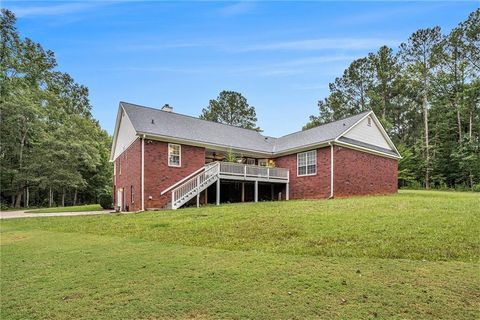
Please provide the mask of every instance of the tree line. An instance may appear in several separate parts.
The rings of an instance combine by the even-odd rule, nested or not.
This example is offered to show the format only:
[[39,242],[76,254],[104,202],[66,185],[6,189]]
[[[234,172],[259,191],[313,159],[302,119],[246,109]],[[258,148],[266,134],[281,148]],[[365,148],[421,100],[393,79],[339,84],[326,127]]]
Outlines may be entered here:
[[57,64],[54,54],[28,38],[21,38],[16,27],[16,18],[11,11],[2,8],[0,20],[1,41],[0,46],[0,114],[1,118],[0,133],[0,199],[3,207],[47,206],[86,203],[96,203],[100,194],[111,193],[112,169],[108,161],[111,139],[92,116],[87,87],[76,83],[69,74],[56,71]]
[[399,186],[438,188],[480,189],[480,8],[446,35],[438,27],[417,30],[395,50],[384,45],[379,50],[352,62],[342,75],[329,84],[329,95],[318,102],[319,114],[310,116],[310,120],[302,129],[307,129],[318,125],[372,109],[378,116],[403,157],[399,162]]

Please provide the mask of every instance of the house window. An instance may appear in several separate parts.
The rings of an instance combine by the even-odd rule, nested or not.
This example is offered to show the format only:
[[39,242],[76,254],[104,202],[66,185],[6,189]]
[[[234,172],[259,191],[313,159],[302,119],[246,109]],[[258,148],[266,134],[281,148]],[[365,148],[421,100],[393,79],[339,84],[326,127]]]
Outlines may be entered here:
[[258,165],[261,166],[265,167],[268,166],[268,159],[259,159],[258,161]]
[[119,174],[120,176],[122,172],[121,157],[121,156],[118,157],[119,170]]
[[132,184],[131,189],[131,203],[134,203],[135,192],[134,191],[134,187]]
[[246,160],[246,164],[249,165],[255,165],[255,159],[251,158],[247,158]]
[[169,144],[168,147],[168,165],[171,166],[176,167],[180,167],[181,165],[181,146],[177,144]]
[[315,175],[316,173],[316,150],[311,150],[313,151],[309,151],[297,154],[297,176],[302,176]]

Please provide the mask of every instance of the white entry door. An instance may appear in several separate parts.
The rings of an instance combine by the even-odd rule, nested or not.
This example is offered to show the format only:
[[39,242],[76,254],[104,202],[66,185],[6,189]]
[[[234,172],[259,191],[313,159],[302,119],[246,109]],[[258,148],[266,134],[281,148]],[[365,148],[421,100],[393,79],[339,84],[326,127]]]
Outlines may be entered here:
[[117,191],[117,206],[121,212],[122,210],[123,212],[123,188],[119,188]]

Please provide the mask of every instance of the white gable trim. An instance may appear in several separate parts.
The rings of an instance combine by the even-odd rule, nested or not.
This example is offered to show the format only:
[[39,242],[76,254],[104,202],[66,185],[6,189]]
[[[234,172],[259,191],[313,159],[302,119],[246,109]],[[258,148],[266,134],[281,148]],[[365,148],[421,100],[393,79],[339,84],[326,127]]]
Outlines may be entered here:
[[385,140],[392,150],[397,153],[397,154],[401,159],[401,156],[394,144],[388,135],[386,131],[381,123],[378,119],[373,111],[370,111],[353,125],[337,137],[334,141],[338,143],[340,138],[343,137],[356,127],[356,126],[368,117],[371,117]]
[[[125,150],[132,144],[137,140],[138,136],[136,131],[132,123],[124,109],[122,105],[120,104],[118,109],[116,122],[114,131],[111,151],[110,156],[110,162],[112,162]],[[121,125],[122,127],[122,121],[124,122],[123,125],[130,125],[133,130],[133,133],[129,141],[123,145],[123,149],[117,155],[118,141],[119,136]]]

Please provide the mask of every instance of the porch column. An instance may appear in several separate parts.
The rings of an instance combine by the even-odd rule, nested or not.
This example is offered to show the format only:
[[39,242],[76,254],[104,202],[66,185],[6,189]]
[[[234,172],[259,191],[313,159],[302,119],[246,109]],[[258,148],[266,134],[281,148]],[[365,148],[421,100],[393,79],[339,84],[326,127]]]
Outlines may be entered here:
[[254,199],[255,202],[258,202],[258,180],[256,180],[255,183]]
[[245,184],[243,181],[241,184],[241,202],[244,202],[245,200]]
[[216,205],[219,205],[220,203],[220,179],[219,177],[216,183]]
[[289,200],[289,183],[286,183],[286,200]]

